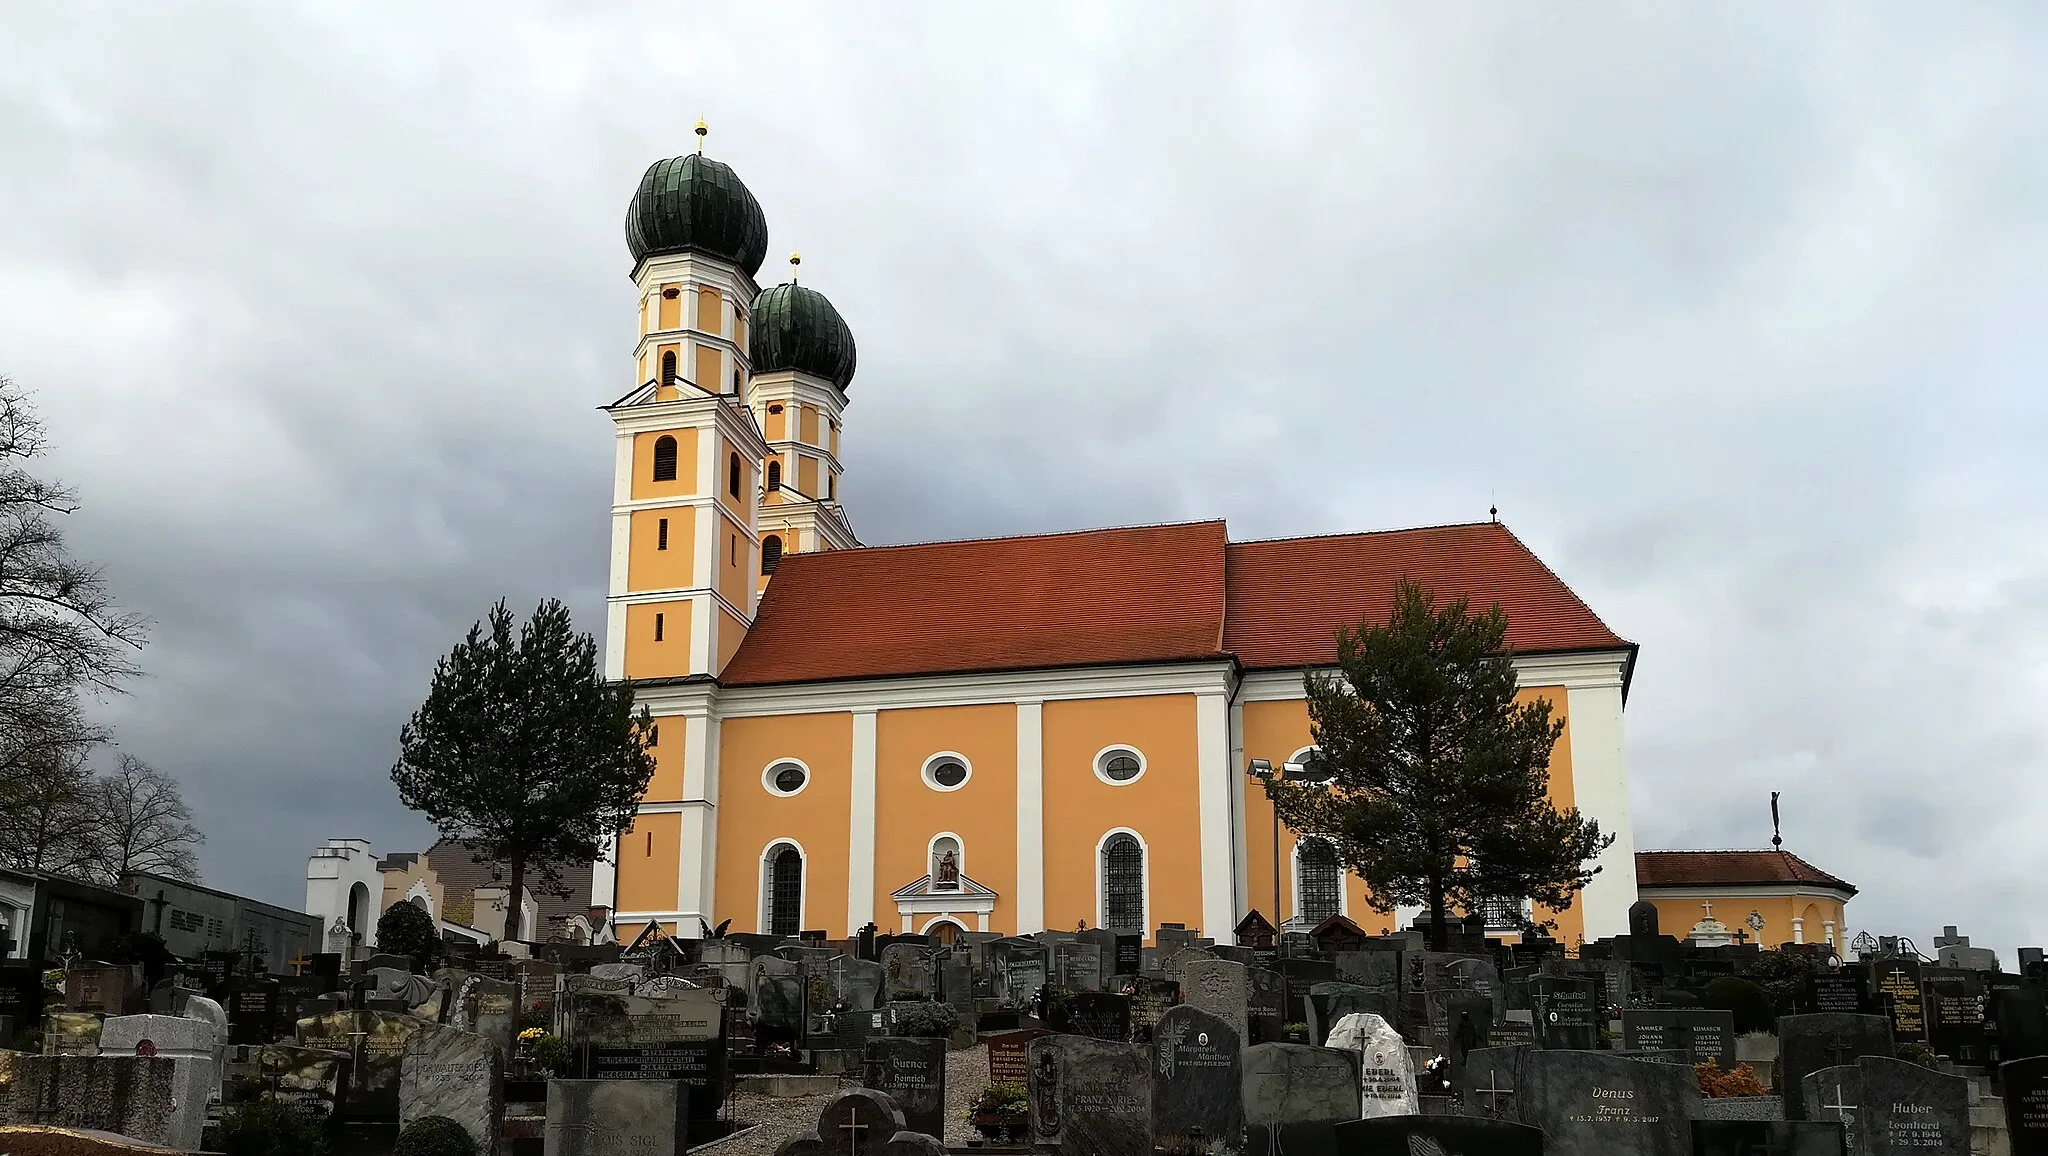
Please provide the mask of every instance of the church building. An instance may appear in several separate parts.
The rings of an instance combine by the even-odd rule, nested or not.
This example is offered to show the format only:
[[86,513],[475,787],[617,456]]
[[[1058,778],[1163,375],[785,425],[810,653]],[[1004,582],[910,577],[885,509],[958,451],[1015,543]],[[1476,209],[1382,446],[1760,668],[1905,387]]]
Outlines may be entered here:
[[[1174,922],[1222,938],[1252,909],[1292,929],[1344,914],[1368,931],[1392,930],[1322,844],[1277,827],[1258,776],[1313,756],[1302,675],[1335,665],[1335,630],[1385,618],[1401,578],[1505,610],[1523,696],[1548,698],[1566,728],[1551,761],[1552,794],[1619,836],[1577,904],[1554,915],[1566,943],[1623,933],[1637,895],[1622,717],[1636,646],[1617,635],[1505,526],[1494,522],[1278,540],[1234,540],[1222,520],[878,547],[861,545],[842,494],[840,452],[856,365],[853,333],[827,298],[807,284],[757,285],[769,238],[763,210],[732,169],[697,152],[650,166],[631,200],[626,227],[638,300],[631,391],[604,409],[616,427],[605,673],[629,681],[654,718],[656,771],[636,818],[595,872],[592,903],[612,910],[622,942],[651,922],[686,938],[728,921],[733,931],[847,937],[872,922],[885,931],[1149,930]],[[1490,920],[1508,931],[1520,913],[1502,910]]]

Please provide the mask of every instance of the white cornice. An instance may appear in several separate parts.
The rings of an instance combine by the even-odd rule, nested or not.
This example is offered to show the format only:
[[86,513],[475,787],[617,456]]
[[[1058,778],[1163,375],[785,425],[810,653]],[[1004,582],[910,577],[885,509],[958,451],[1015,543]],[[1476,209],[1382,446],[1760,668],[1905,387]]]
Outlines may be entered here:
[[686,251],[651,255],[637,263],[631,276],[643,294],[667,283],[694,283],[722,289],[741,302],[751,318],[752,305],[760,290],[753,278],[729,263],[702,253]]
[[[1556,686],[1569,690],[1620,687],[1628,656],[1627,650],[1560,654],[1525,654],[1514,657],[1518,685],[1525,687]],[[1244,677],[1240,701],[1285,701],[1303,699],[1303,678],[1310,670],[1336,674],[1339,669],[1333,666],[1274,671],[1264,670],[1248,673]]]
[[830,412],[841,413],[849,402],[848,396],[829,380],[797,370],[779,370],[754,374],[749,386],[749,400],[773,400],[791,398],[800,401],[809,401]]
[[[1175,694],[1229,694],[1233,673],[1228,662],[1201,662],[1181,664],[934,675],[826,683],[720,688],[716,695],[715,713],[722,718],[822,713]],[[701,684],[641,687],[636,699],[656,714],[677,713],[683,692],[702,693]]]

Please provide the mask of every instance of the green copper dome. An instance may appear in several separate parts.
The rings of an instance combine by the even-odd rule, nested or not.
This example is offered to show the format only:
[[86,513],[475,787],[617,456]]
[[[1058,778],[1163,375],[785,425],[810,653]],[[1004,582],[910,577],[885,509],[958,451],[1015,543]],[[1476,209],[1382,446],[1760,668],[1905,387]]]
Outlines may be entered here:
[[729,166],[695,154],[655,162],[644,174],[630,204],[626,224],[627,241],[636,263],[651,255],[693,250],[730,262],[750,276],[759,270],[767,251],[767,223],[758,202]]
[[844,391],[856,370],[856,351],[853,335],[842,317],[823,294],[794,283],[785,283],[762,291],[752,304],[749,352],[754,373],[797,370],[828,379]]

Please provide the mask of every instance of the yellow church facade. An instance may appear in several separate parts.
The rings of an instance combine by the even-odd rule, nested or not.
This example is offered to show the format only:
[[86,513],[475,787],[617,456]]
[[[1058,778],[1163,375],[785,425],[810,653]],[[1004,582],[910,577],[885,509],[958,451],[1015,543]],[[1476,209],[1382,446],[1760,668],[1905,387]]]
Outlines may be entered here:
[[1402,578],[1506,610],[1523,696],[1548,698],[1567,729],[1552,757],[1552,793],[1619,836],[1580,901],[1554,917],[1566,942],[1625,932],[1636,890],[1621,712],[1636,648],[1615,634],[1503,525],[1489,523],[1270,541],[1232,541],[1221,521],[864,548],[842,503],[839,451],[856,359],[851,332],[827,299],[808,286],[754,284],[766,251],[766,217],[730,168],[697,154],[656,163],[642,180],[627,217],[638,297],[632,391],[604,409],[615,425],[615,482],[605,665],[655,717],[655,774],[636,819],[596,871],[593,902],[612,909],[622,939],[651,923],[688,938],[729,920],[732,930],[847,937],[872,922],[885,931],[1151,930],[1175,922],[1222,938],[1251,909],[1303,929],[1339,913],[1376,932],[1413,913],[1377,914],[1320,843],[1278,830],[1253,766],[1303,763],[1312,753],[1302,675],[1334,664],[1336,628],[1383,617]]

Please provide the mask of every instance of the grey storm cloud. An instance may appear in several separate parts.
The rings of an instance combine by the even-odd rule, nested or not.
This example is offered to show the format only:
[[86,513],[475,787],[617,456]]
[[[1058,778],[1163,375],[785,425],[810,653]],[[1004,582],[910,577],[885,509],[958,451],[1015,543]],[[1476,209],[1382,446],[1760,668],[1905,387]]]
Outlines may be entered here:
[[1491,505],[1622,633],[1644,645],[1627,719],[1640,846],[1763,846],[1770,790],[1784,791],[1789,847],[1863,887],[1851,923],[1927,941],[1946,922],[2002,947],[2045,941],[2048,647],[2043,290],[2048,287],[2047,14],[2032,5],[1490,5],[662,6],[0,4],[0,369],[34,391],[60,445],[51,466],[83,491],[73,541],[156,626],[143,683],[100,708],[125,748],[181,778],[210,837],[202,863],[217,884],[294,904],[306,851],[330,835],[416,848],[430,831],[400,809],[385,772],[433,661],[494,598],[566,597],[587,629],[601,626],[611,433],[595,407],[630,388],[633,303],[620,220],[640,170],[690,146],[697,116],[769,214],[772,281],[789,249],[850,320],[862,348],[845,437],[846,501],[870,543],[1224,515],[1241,538],[1474,520]]

